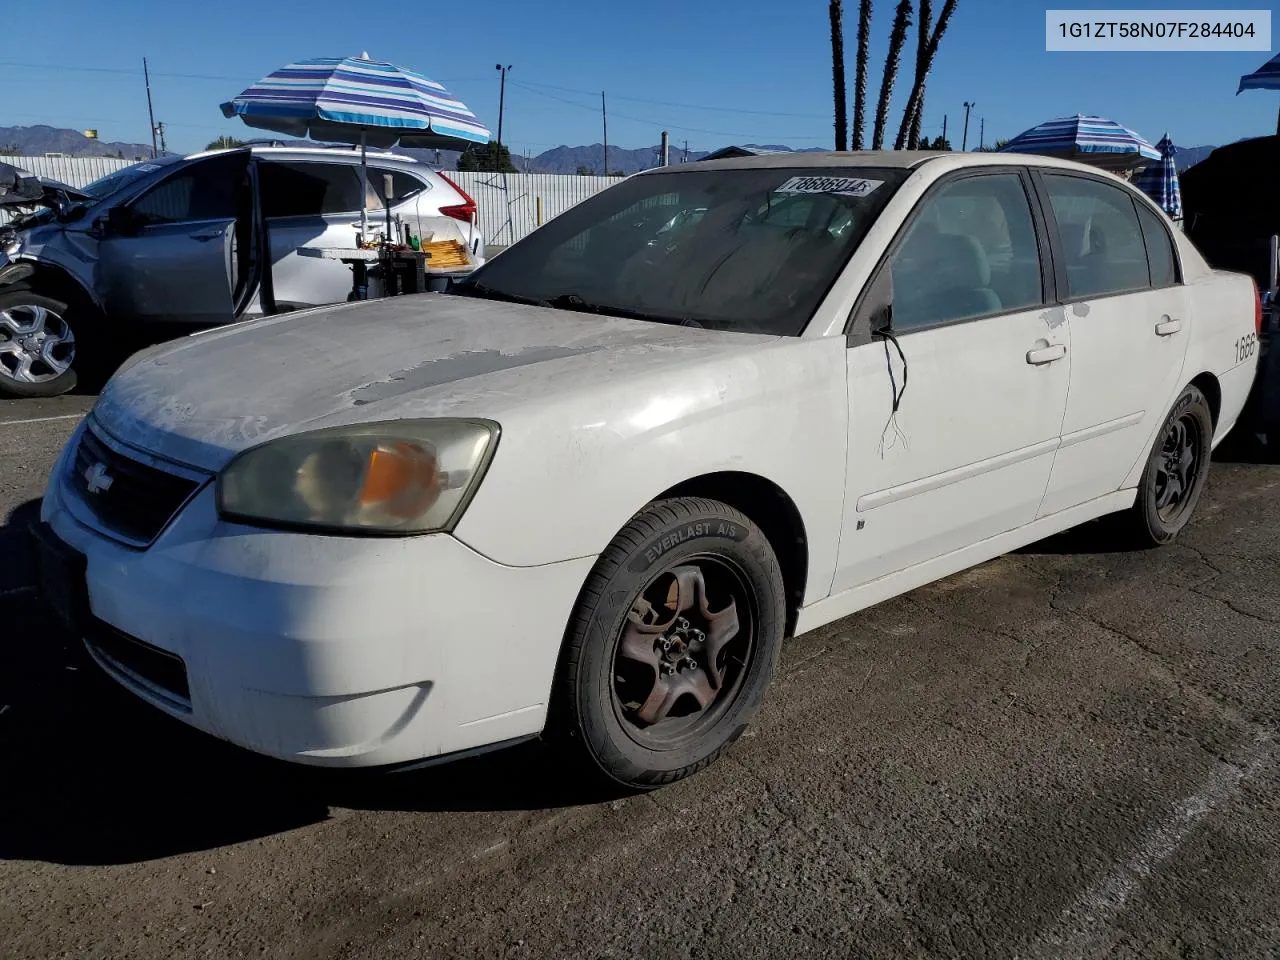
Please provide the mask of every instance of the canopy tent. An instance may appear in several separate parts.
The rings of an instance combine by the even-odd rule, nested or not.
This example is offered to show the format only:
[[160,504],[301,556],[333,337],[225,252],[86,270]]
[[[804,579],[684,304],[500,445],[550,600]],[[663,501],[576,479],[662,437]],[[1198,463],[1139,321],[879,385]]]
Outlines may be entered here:
[[[362,196],[367,175],[365,152],[366,145],[461,149],[471,143],[489,143],[490,135],[469,108],[442,85],[422,75],[387,62],[372,60],[365,52],[359,57],[307,59],[291,63],[272,73],[220,107],[225,117],[240,117],[248,126],[297,137],[309,136],[319,141],[361,144]],[[366,216],[362,209],[362,230]]]
[[1025,153],[1051,156],[1079,161],[1113,171],[1130,170],[1161,159],[1161,153],[1140,135],[1108,119],[1095,116],[1078,115],[1044,122],[1018,135],[1001,148],[1001,152]]
[[1135,181],[1135,185],[1155,201],[1173,220],[1180,220],[1183,214],[1179,176],[1174,158],[1177,152],[1167,132],[1156,147],[1161,151],[1162,163],[1148,165],[1139,174]]
[[[1256,72],[1241,77],[1237,92],[1237,96],[1245,90],[1254,89],[1266,89],[1275,90],[1280,89],[1280,54],[1263,64]],[[1280,109],[1278,109],[1276,134],[1280,136]]]

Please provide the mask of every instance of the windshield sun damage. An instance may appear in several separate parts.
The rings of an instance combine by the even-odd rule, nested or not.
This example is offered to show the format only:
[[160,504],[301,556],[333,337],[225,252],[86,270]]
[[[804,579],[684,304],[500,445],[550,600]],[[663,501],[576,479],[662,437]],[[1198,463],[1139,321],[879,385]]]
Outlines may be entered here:
[[910,171],[900,169],[837,167],[797,169],[686,170],[633,177],[579,204],[488,263],[457,290],[463,294],[734,331],[795,336],[801,332],[879,213]]

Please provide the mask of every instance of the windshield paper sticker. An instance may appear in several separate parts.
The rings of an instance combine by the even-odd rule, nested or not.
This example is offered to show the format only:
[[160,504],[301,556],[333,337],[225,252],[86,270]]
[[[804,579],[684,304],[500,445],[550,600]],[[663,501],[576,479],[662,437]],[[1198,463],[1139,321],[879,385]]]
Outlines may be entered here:
[[806,194],[811,193],[832,194],[862,198],[869,196],[873,191],[883,184],[883,181],[860,178],[827,177],[815,176],[798,176],[790,179],[776,189],[776,193]]

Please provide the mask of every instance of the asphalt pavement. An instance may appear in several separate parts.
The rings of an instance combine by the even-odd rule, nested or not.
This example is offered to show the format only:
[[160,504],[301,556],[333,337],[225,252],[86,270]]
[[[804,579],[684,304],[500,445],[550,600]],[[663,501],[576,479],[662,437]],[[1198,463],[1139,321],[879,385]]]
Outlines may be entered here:
[[1280,957],[1280,640],[1280,468],[1243,455],[1217,457],[1196,520],[1172,548],[1124,553],[1098,523],[903,596],[790,643],[762,715],[724,760],[699,776],[645,796],[602,796],[563,776],[537,745],[395,778],[325,774],[261,760],[190,730],[134,700],[91,670],[39,607],[20,529],[33,518],[50,463],[92,397],[0,403],[0,958],[92,958],[725,957]]

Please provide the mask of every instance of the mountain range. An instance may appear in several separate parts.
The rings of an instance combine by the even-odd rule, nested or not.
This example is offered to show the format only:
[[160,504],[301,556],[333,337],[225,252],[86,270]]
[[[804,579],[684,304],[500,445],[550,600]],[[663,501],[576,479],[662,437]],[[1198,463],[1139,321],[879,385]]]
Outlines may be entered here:
[[[117,156],[131,160],[151,156],[151,145],[91,139],[78,130],[40,126],[0,126],[0,153],[15,153],[24,156],[42,156],[48,153],[60,153],[75,156]],[[603,144],[575,146],[562,145],[532,156],[512,153],[512,162],[521,173],[574,174],[583,169],[598,174],[603,172]],[[608,151],[608,167],[611,172],[629,174],[659,165],[660,147],[656,145],[632,150],[610,144]],[[403,153],[444,169],[456,169],[458,152],[397,148],[396,152]],[[1174,160],[1180,172],[1204,159],[1215,147],[1209,146],[1179,148]],[[685,151],[672,146],[669,151],[669,162],[675,163],[698,160],[708,155],[709,151]],[[794,150],[790,146],[745,144],[759,149],[785,152]],[[287,140],[279,142],[288,145],[315,145],[312,141]],[[804,148],[801,152],[810,152],[824,148]]]

